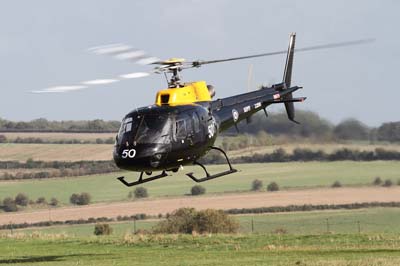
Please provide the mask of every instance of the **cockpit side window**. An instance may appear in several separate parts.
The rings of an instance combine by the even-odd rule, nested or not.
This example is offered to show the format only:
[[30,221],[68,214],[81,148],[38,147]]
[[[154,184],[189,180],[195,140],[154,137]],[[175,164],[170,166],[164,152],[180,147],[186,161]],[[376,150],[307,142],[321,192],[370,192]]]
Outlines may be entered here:
[[183,120],[178,120],[176,121],[175,132],[175,137],[178,139],[182,139],[186,137],[186,121],[182,119]]
[[200,130],[200,124],[199,117],[198,117],[197,113],[193,113],[192,116],[192,117],[193,122],[194,130],[197,134]]

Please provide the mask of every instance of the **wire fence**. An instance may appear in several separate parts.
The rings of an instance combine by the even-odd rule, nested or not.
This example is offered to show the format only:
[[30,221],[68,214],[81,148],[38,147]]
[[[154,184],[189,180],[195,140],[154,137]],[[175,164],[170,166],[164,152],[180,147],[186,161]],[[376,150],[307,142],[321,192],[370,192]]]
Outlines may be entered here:
[[[336,218],[326,218],[316,221],[315,220],[311,221],[293,220],[289,222],[281,221],[272,221],[262,220],[252,217],[252,218],[240,221],[240,231],[244,233],[287,233],[310,234],[333,233],[400,233],[400,227],[398,226],[400,223],[399,219],[385,222],[373,222],[366,220],[345,220],[341,221]],[[399,217],[400,219],[400,212]]]

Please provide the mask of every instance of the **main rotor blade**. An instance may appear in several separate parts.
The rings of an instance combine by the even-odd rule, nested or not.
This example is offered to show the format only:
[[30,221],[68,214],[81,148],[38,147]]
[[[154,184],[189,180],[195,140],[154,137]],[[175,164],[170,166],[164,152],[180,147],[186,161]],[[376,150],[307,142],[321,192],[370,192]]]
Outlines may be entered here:
[[141,72],[132,72],[134,73],[130,73],[121,75],[120,74],[118,79],[99,79],[84,81],[76,85],[62,86],[55,86],[40,90],[34,90],[30,92],[35,93],[61,93],[80,90],[89,88],[90,86],[99,85],[104,85],[119,82],[123,80],[128,79],[140,78],[148,76],[152,74],[153,73]]
[[[211,60],[204,61],[200,60],[192,62],[192,67],[198,67],[205,64],[219,63],[224,62],[239,60],[254,58],[259,57],[274,56],[272,55],[286,54],[288,50],[283,50],[281,51],[271,52],[245,56],[229,58],[225,59]],[[296,49],[293,51],[298,52],[299,52],[324,49],[341,47],[357,45],[370,43],[375,41],[375,39],[362,39],[360,40],[351,41],[345,42],[333,43],[321,45],[312,46],[301,48]]]
[[149,55],[145,51],[134,48],[132,46],[121,43],[105,45],[93,47],[88,49],[88,51],[98,55],[110,55],[119,60],[128,60],[137,64],[144,65],[148,65],[160,60],[159,58]]

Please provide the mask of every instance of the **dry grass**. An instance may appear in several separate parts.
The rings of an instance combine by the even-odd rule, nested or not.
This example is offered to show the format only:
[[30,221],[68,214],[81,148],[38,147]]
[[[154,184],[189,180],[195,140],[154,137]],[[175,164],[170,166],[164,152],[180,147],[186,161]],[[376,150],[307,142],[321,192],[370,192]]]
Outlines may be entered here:
[[103,139],[114,138],[116,134],[117,133],[63,133],[31,132],[5,132],[0,134],[6,136],[7,139],[9,139],[13,140],[19,137],[22,138],[29,138],[31,137],[36,138],[40,138],[44,140],[58,141],[61,140],[70,140],[74,139],[83,140],[95,140],[98,138]]
[[10,160],[25,161],[30,158],[35,160],[52,161],[69,161],[92,160],[112,160],[112,154],[113,144],[37,144],[0,144],[0,160]]

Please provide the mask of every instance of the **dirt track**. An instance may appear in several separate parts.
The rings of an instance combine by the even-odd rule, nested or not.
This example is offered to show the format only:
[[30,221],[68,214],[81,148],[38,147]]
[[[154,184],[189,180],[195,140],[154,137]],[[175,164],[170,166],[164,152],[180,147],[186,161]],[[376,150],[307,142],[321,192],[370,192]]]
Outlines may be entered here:
[[290,191],[250,193],[228,194],[213,196],[190,197],[155,199],[143,200],[132,202],[127,202],[104,204],[94,204],[87,206],[58,208],[50,210],[40,210],[32,212],[10,213],[4,213],[0,215],[0,224],[47,221],[50,219],[54,221],[85,219],[92,217],[115,217],[119,215],[130,215],[140,213],[144,213],[152,215],[156,215],[160,213],[165,214],[181,207],[192,207],[199,209],[213,208],[218,209],[249,208],[260,207],[311,204],[339,204],[359,202],[386,202],[395,201],[400,202],[400,188],[365,187],[367,188],[342,188],[334,189],[330,188]]

